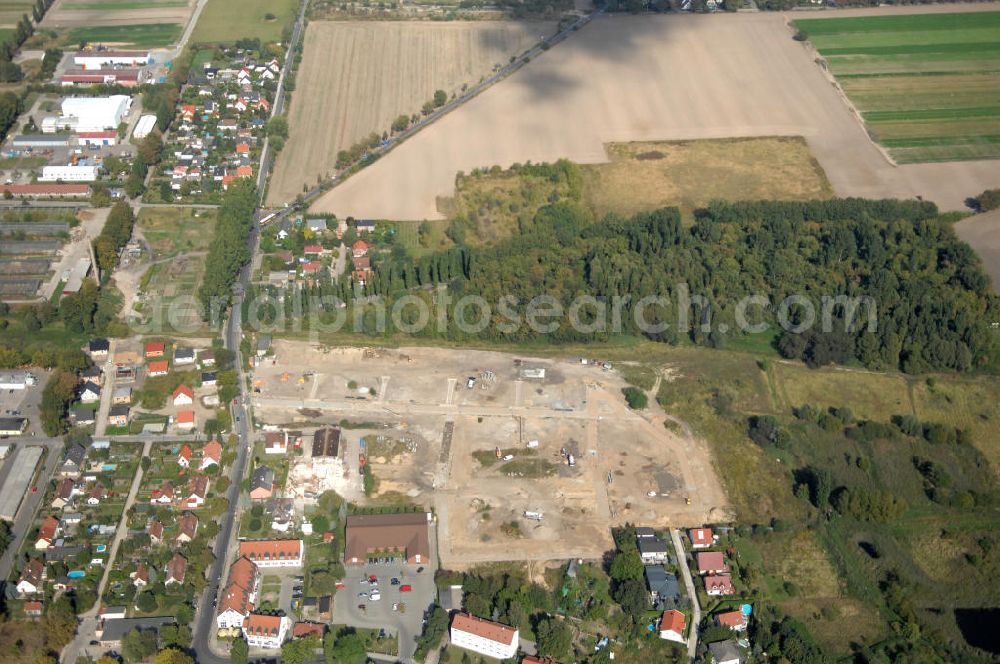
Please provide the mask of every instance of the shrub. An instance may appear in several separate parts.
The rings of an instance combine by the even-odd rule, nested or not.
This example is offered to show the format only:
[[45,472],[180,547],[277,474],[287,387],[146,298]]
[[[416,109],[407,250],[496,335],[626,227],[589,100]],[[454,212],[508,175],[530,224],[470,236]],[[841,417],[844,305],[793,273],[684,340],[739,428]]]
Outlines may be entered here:
[[622,389],[623,394],[630,409],[637,410],[646,408],[648,404],[648,399],[645,392],[635,387],[630,386]]

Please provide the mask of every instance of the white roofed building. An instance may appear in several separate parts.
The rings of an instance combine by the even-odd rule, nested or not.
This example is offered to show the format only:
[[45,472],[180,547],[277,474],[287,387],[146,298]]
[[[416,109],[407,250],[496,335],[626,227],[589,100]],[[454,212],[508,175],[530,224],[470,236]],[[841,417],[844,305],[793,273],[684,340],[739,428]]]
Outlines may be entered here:
[[117,129],[128,112],[131,106],[132,98],[126,95],[113,95],[106,97],[68,97],[63,100],[61,106],[61,116],[58,125],[71,124],[70,119],[75,118],[75,125],[73,129],[78,132],[95,132],[110,129]]
[[100,70],[109,65],[116,65],[128,67],[148,65],[151,58],[150,52],[146,51],[104,50],[106,51],[79,51],[74,56],[74,65],[87,70]]

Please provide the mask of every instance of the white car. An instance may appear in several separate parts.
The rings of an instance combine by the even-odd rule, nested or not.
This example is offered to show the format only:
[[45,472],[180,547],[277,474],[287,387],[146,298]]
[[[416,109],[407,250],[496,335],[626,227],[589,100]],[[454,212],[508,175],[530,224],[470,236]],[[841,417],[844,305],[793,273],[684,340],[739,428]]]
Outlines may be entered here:
[[370,594],[370,598],[369,596],[370,601],[379,601],[381,597],[381,593],[377,590],[373,590]]

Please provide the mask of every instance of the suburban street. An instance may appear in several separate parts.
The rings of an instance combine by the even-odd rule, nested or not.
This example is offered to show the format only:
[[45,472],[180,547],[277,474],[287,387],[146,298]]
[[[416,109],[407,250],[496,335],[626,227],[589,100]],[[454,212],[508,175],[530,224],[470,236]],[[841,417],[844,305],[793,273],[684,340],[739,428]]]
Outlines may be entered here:
[[689,567],[686,561],[685,553],[679,532],[676,528],[671,528],[670,533],[678,562],[683,578],[686,592],[692,603],[692,617],[687,646],[689,658],[693,661],[696,654],[698,634],[698,629],[701,619],[701,610]]

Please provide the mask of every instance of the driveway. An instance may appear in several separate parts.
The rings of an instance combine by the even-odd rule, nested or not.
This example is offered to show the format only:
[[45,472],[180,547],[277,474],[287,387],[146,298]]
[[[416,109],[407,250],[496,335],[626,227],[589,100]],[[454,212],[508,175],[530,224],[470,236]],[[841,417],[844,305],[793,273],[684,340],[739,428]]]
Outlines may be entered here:
[[[387,632],[396,633],[399,638],[399,660],[412,661],[416,638],[421,633],[424,613],[437,597],[432,568],[429,564],[422,573],[417,573],[418,566],[395,564],[378,564],[347,568],[344,581],[346,588],[339,591],[334,606],[332,622],[362,628],[385,628]],[[377,576],[381,599],[376,601],[357,596],[361,593],[370,593],[372,585],[363,582],[370,575]],[[409,592],[401,592],[400,588],[407,584],[413,589]],[[399,580],[399,585],[392,585],[390,580],[395,577]],[[359,605],[365,605],[365,610],[359,609]],[[399,610],[393,610],[394,603]]]

